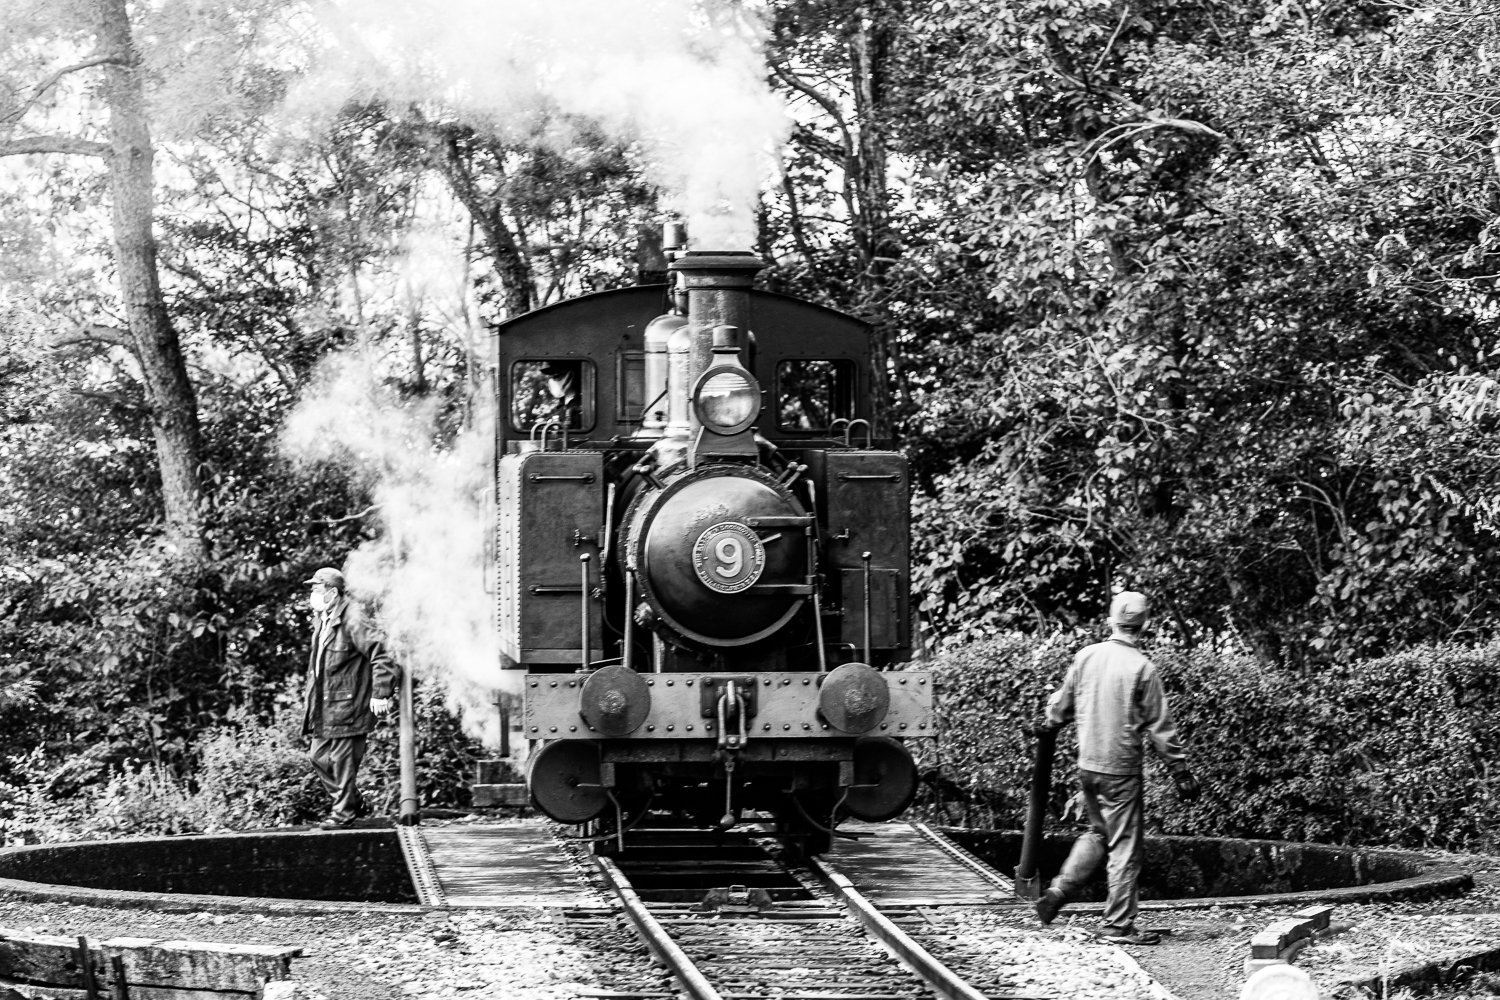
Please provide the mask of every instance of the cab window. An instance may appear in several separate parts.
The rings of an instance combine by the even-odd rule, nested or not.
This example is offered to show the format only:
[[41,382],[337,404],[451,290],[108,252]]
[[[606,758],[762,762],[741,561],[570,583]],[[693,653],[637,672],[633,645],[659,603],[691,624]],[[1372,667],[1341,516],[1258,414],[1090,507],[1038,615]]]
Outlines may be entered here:
[[543,425],[557,421],[571,432],[580,432],[592,429],[595,421],[594,406],[594,367],[591,361],[579,359],[535,359],[518,361],[511,365],[509,381],[509,410],[512,429],[522,433],[529,433]]
[[856,371],[854,363],[846,359],[796,359],[781,361],[777,368],[777,422],[779,430],[793,432],[827,432],[835,420],[855,417]]

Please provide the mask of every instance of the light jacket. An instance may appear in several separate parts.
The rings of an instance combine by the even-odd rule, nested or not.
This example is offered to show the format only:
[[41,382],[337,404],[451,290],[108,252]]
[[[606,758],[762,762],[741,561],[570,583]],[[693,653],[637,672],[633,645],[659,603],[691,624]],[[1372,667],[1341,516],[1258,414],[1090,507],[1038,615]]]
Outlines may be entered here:
[[347,598],[341,597],[339,601],[327,614],[314,616],[314,627],[304,692],[306,708],[303,729],[304,735],[325,738],[345,737],[368,733],[375,728],[376,718],[369,706],[371,697],[390,698],[401,670],[389,657],[380,638],[360,611]]
[[1079,751],[1078,768],[1112,775],[1134,775],[1142,772],[1142,736],[1148,737],[1156,750],[1173,770],[1187,766],[1160,677],[1153,663],[1130,641],[1116,638],[1086,647],[1077,654],[1060,687],[1049,698],[1046,717],[1056,726],[1077,718]]

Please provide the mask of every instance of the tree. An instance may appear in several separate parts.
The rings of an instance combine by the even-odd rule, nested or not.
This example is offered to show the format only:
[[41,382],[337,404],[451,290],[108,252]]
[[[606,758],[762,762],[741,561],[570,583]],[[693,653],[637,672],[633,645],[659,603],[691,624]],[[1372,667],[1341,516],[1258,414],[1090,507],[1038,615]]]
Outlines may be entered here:
[[1389,7],[1346,5],[1311,15],[1299,8],[1254,4],[1209,8],[1081,2],[1012,5],[998,12],[941,3],[913,22],[914,34],[945,69],[925,95],[924,149],[946,154],[925,173],[928,197],[951,205],[941,239],[984,267],[995,310],[962,317],[938,348],[951,380],[930,397],[928,414],[965,431],[921,509],[939,529],[927,539],[921,583],[931,610],[984,628],[1099,615],[1111,586],[1125,581],[1165,594],[1183,635],[1235,631],[1269,664],[1351,656],[1493,618],[1494,549],[1427,480],[1427,469],[1453,475],[1467,488],[1493,475],[1493,463],[1474,452],[1462,463],[1438,441],[1444,426],[1415,406],[1386,436],[1407,435],[1397,463],[1358,430],[1369,412],[1494,342],[1490,284],[1475,277],[1494,273],[1486,226],[1496,203],[1483,118],[1418,107],[1411,94],[1439,94],[1440,105],[1465,86],[1453,71],[1481,54],[1482,35],[1456,31],[1486,8],[1429,8],[1399,18]]
[[[194,387],[188,377],[181,345],[162,296],[154,231],[155,181],[153,166],[156,153],[151,136],[144,65],[125,0],[100,0],[78,5],[29,5],[14,14],[21,28],[7,33],[17,48],[32,49],[41,29],[61,46],[75,44],[86,53],[71,63],[53,57],[27,88],[14,78],[4,82],[9,97],[0,113],[0,155],[83,155],[103,160],[108,173],[116,275],[127,329],[91,324],[55,338],[59,346],[87,339],[129,347],[138,361],[147,391],[161,482],[166,538],[187,566],[204,558],[204,513],[200,467],[202,446]],[[80,74],[102,72],[98,91],[108,115],[105,124],[90,123],[83,134],[49,134],[35,129],[45,114],[82,95],[62,89]],[[95,130],[105,133],[107,143],[90,137]],[[33,59],[27,68],[41,70]]]

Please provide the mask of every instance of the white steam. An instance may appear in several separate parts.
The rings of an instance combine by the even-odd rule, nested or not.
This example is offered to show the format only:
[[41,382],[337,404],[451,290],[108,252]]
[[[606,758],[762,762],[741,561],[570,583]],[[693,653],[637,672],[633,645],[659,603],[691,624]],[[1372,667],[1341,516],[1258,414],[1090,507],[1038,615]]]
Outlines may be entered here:
[[370,483],[382,532],[349,555],[343,566],[351,595],[377,603],[392,655],[416,676],[438,680],[445,688],[450,708],[459,711],[469,732],[489,744],[498,743],[498,713],[492,699],[503,688],[519,689],[519,676],[500,669],[492,595],[487,592],[487,539],[493,536],[487,500],[493,427],[484,420],[441,448],[436,442],[435,410],[432,404],[405,405],[383,387],[369,359],[345,353],[324,361],[316,389],[303,399],[283,430],[283,449],[300,460],[337,462]]
[[292,100],[300,109],[335,108],[348,99],[381,99],[396,108],[412,107],[431,117],[453,117],[502,133],[525,129],[541,107],[589,117],[618,136],[639,142],[675,209],[687,218],[694,243],[701,249],[750,248],[754,242],[753,209],[761,181],[774,169],[774,151],[788,129],[785,110],[769,89],[757,31],[739,8],[709,0],[345,0],[323,8],[324,22],[335,43],[323,67]]

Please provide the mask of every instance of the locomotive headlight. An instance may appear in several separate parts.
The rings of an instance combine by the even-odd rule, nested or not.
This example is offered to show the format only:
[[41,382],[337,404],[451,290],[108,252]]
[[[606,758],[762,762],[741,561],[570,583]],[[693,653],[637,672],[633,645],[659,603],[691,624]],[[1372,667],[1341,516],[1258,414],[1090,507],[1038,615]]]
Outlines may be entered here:
[[694,410],[702,425],[715,434],[732,435],[746,430],[758,417],[761,407],[761,394],[758,386],[745,369],[737,365],[717,365],[705,371],[694,387],[692,398]]

